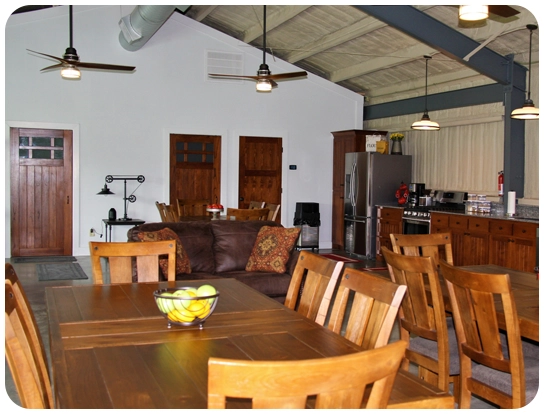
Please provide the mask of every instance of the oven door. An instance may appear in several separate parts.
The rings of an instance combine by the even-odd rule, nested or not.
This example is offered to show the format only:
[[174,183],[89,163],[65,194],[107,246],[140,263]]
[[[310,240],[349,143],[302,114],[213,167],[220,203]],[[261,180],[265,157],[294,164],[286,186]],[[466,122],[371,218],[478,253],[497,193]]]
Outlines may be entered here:
[[402,218],[403,228],[403,234],[430,234],[430,219],[406,218]]

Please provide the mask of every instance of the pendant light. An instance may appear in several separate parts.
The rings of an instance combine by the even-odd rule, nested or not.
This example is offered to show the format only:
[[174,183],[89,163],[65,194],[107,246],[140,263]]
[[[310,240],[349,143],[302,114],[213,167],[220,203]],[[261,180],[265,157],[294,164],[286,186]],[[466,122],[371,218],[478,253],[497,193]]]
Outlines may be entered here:
[[459,8],[459,19],[466,21],[475,21],[482,20],[488,18],[489,14],[489,10],[488,6],[484,5],[460,5]]
[[531,62],[532,42],[532,38],[533,30],[537,30],[538,26],[533,24],[529,24],[525,27],[530,31],[529,60],[528,83],[527,98],[524,103],[523,107],[513,110],[511,114],[511,118],[515,119],[528,120],[539,119],[539,109],[535,107],[533,102],[531,99]]
[[428,113],[427,106],[427,90],[428,64],[428,60],[433,57],[426,55],[424,57],[426,60],[425,86],[425,110],[423,115],[420,121],[417,121],[412,124],[411,128],[416,130],[420,130],[435,131],[441,129],[438,123],[430,120]]

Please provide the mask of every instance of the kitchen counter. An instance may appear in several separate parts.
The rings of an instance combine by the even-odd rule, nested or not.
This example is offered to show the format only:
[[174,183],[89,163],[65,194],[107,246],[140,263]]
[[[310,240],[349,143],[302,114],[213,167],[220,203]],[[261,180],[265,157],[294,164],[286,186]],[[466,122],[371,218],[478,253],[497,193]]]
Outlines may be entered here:
[[[506,220],[513,221],[537,223],[539,222],[539,217],[533,217],[517,216],[511,217],[503,215],[495,214],[480,214],[476,213],[468,214],[461,211],[457,212],[449,211],[436,211],[442,214],[461,215],[461,216],[476,217],[480,217],[485,218]],[[431,206],[430,211],[432,215],[433,210]]]

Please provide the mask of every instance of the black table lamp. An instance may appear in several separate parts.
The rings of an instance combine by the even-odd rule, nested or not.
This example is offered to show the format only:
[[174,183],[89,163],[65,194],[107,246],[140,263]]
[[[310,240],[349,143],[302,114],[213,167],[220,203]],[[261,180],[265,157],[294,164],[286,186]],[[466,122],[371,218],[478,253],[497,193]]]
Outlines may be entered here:
[[106,183],[111,183],[117,180],[124,180],[124,198],[123,196],[124,203],[124,213],[123,217],[118,220],[133,220],[127,216],[127,210],[129,202],[136,202],[136,197],[132,194],[140,187],[138,186],[127,198],[127,181],[132,180],[137,181],[141,184],[145,181],[145,177],[142,175],[125,175],[121,176],[107,175],[105,178],[105,182],[104,186],[101,190],[97,195],[110,195],[115,194],[108,188]]

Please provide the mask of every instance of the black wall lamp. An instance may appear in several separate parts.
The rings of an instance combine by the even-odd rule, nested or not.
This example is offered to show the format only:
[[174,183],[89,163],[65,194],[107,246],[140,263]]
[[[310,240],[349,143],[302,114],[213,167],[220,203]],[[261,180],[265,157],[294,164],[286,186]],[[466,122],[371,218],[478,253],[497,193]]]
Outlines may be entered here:
[[127,210],[129,202],[133,203],[137,200],[133,193],[140,187],[138,186],[127,198],[127,181],[136,181],[141,184],[145,181],[145,177],[142,175],[107,175],[105,178],[105,183],[103,189],[96,195],[108,195],[115,194],[108,188],[107,183],[111,183],[114,181],[124,181],[124,214],[123,218],[118,219],[121,220],[133,220],[127,216]]

